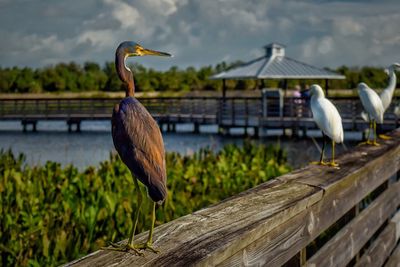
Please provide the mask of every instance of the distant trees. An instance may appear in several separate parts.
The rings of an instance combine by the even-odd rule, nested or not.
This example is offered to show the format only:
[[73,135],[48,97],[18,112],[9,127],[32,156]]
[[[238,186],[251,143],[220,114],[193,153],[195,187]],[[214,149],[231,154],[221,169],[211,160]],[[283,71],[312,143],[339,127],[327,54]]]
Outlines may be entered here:
[[[56,65],[37,69],[12,67],[14,68],[0,68],[0,93],[17,93],[62,92],[103,91],[120,91],[122,84],[117,75],[113,62],[106,62],[103,67],[94,62],[86,62],[82,66],[73,62],[68,63],[60,63]],[[156,91],[185,91],[216,90],[218,91],[222,89],[222,82],[217,80],[210,80],[209,77],[213,74],[232,68],[241,64],[243,62],[237,61],[232,63],[221,62],[215,66],[205,66],[197,69],[193,67],[188,67],[185,69],[180,69],[176,65],[165,71],[159,71],[136,64],[130,66],[135,74],[135,78],[137,90],[145,92]],[[372,67],[352,68],[346,66],[342,66],[333,71],[335,71],[346,76],[346,80],[334,80],[329,83],[331,88],[339,88],[351,89],[356,87],[358,83],[362,81],[367,83],[374,88],[382,88],[386,86],[388,77],[381,68]],[[230,80],[226,82],[227,90],[251,90],[255,88],[260,84],[253,80],[240,80],[238,81]],[[277,80],[265,80],[265,87],[279,87],[281,82]],[[300,81],[291,81],[289,83],[289,87],[293,87]],[[302,83],[310,84],[316,81],[302,81]]]

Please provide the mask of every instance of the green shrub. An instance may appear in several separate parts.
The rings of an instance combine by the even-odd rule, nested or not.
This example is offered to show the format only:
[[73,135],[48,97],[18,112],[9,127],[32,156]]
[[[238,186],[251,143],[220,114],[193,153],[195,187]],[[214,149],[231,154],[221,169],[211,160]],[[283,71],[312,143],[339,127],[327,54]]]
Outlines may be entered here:
[[[89,167],[83,172],[72,166],[62,168],[60,164],[48,161],[44,166],[27,166],[23,155],[14,156],[11,151],[0,151],[0,191],[1,195],[0,212],[0,249],[2,266],[54,266],[77,258],[106,245],[108,241],[116,241],[127,238],[136,206],[136,200],[132,179],[128,170],[116,155],[111,155],[109,160],[101,163],[98,168]],[[286,161],[286,155],[280,148],[245,142],[243,146],[227,145],[217,153],[209,149],[203,149],[189,156],[185,156],[175,153],[167,153],[167,164],[169,193],[166,202],[157,208],[157,217],[156,226],[219,201],[289,171]],[[138,233],[149,228],[151,206],[149,201],[145,201],[139,218]]]

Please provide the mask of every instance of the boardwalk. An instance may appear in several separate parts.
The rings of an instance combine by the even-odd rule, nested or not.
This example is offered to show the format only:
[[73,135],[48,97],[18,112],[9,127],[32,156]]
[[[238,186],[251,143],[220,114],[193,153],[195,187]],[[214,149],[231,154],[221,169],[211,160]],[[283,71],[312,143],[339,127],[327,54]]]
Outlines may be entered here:
[[[305,131],[316,128],[307,104],[303,100],[292,98],[285,98],[282,107],[278,104],[280,100],[272,98],[264,99],[260,97],[230,97],[226,98],[216,97],[170,97],[168,98],[140,98],[141,103],[146,107],[161,126],[167,125],[167,129],[174,130],[176,125],[182,123],[190,123],[194,125],[194,131],[198,133],[200,125],[217,125],[221,131],[227,133],[232,128],[244,128],[246,132],[248,128],[253,128],[256,134],[260,131],[264,132],[270,129],[291,129],[295,134],[300,130]],[[51,98],[19,99],[0,99],[0,120],[20,120],[25,131],[28,125],[32,125],[34,131],[39,120],[65,120],[71,132],[75,124],[75,129],[79,131],[81,121],[88,120],[110,120],[113,107],[121,99],[105,98],[83,98],[55,99]],[[342,115],[345,131],[359,131],[365,129],[367,125],[360,117],[362,107],[358,98],[334,98],[333,100]],[[400,125],[400,120],[393,113],[393,106],[386,113],[383,128],[387,130],[394,129]]]
[[[400,212],[398,208],[400,204],[400,130],[389,133],[391,140],[382,140],[381,146],[358,146],[344,153],[337,159],[340,169],[311,165],[284,175],[222,201],[216,204],[156,227],[154,233],[154,245],[161,253],[144,252],[145,257],[108,250],[99,250],[65,265],[72,267],[101,266],[267,266],[307,266],[311,267],[344,266],[383,266],[388,267],[399,266],[400,252]],[[135,237],[138,243],[145,242],[148,233],[142,233]]]

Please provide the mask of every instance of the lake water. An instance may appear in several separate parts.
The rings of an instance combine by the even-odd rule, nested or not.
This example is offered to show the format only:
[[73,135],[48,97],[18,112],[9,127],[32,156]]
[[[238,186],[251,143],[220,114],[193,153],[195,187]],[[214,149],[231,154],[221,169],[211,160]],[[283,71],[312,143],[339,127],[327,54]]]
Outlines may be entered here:
[[[82,132],[78,133],[68,133],[65,121],[38,122],[38,132],[29,132],[23,133],[20,121],[0,122],[0,149],[7,149],[11,148],[14,153],[24,153],[29,164],[33,165],[42,164],[49,160],[59,162],[63,165],[72,164],[81,169],[91,165],[95,166],[109,158],[110,152],[114,150],[112,140],[110,122],[94,121],[83,122],[81,126]],[[232,143],[240,144],[244,141],[242,137],[216,135],[217,127],[212,126],[201,127],[202,134],[187,133],[191,130],[192,125],[178,125],[176,133],[163,133],[166,151],[174,151],[183,154],[190,154],[204,147],[210,147],[216,151],[226,144]],[[278,144],[287,150],[289,163],[294,167],[300,167],[305,165],[310,161],[319,159],[319,152],[317,144],[321,147],[320,132],[308,131],[309,135],[318,139],[302,138],[297,139],[284,137],[279,137],[279,132],[269,132],[273,135],[256,140],[259,142],[269,144]],[[339,145],[337,151],[338,155],[361,139],[361,134],[351,133],[344,136],[347,140],[344,145]],[[330,156],[330,148],[325,154]],[[236,133],[241,133],[239,129]]]

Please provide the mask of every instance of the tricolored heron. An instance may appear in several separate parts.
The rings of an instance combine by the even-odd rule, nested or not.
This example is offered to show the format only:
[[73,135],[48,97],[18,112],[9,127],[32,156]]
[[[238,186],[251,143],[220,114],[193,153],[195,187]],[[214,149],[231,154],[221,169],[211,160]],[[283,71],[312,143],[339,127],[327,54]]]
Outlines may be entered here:
[[[338,111],[331,101],[325,98],[324,93],[322,89],[319,85],[313,85],[310,87],[311,103],[311,107],[313,118],[317,125],[321,129],[323,136],[323,145],[320,157],[320,161],[315,163],[322,165],[329,165],[335,167],[339,165],[334,161],[335,156],[335,143],[342,143],[344,138],[343,135],[343,129],[341,117]],[[326,140],[326,135],[330,138],[332,142],[332,157],[331,162],[327,163],[324,162],[324,152]]]
[[[115,147],[121,159],[131,172],[133,179],[137,196],[138,204],[128,242],[126,245],[120,245],[112,244],[112,247],[106,248],[111,250],[128,251],[132,250],[141,256],[140,249],[148,249],[154,252],[158,252],[152,246],[152,238],[155,220],[155,213],[156,203],[162,203],[165,199],[167,194],[166,181],[166,169],[163,140],[160,130],[156,122],[142,104],[134,97],[135,87],[132,71],[126,66],[125,61],[128,57],[149,55],[162,56],[172,56],[167,53],[146,49],[134,42],[130,41],[125,41],[120,44],[116,51],[115,65],[119,77],[125,86],[126,92],[126,96],[120,103],[115,105],[112,116],[112,136]],[[153,202],[152,217],[151,226],[148,237],[147,242],[143,244],[134,244],[134,237],[141,207],[142,201],[142,193],[137,180],[145,185],[149,196]]]
[[[395,71],[400,69],[400,64],[398,63],[393,63],[387,68],[389,69],[385,69],[386,74],[389,76],[389,83],[387,87],[380,93],[379,97],[382,103],[383,108],[384,112],[388,109],[391,103],[393,97],[394,91],[396,87],[397,79]],[[368,138],[367,142],[365,142],[369,144],[371,143],[369,140],[372,124],[371,126],[372,121],[370,121],[370,117],[366,112],[362,112],[361,115],[362,118],[370,123]],[[391,139],[385,135],[382,134],[378,136],[382,139]]]

